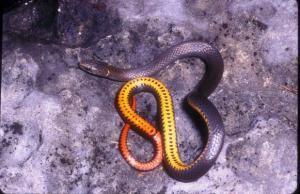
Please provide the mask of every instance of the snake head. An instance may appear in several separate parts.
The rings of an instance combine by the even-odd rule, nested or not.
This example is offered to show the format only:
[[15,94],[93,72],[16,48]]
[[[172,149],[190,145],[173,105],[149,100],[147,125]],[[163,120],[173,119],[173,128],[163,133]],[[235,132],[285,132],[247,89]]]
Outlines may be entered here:
[[82,70],[97,76],[106,77],[108,77],[110,73],[108,66],[110,66],[106,63],[101,61],[90,60],[86,60],[84,61],[80,61],[79,66],[80,70],[81,68]]

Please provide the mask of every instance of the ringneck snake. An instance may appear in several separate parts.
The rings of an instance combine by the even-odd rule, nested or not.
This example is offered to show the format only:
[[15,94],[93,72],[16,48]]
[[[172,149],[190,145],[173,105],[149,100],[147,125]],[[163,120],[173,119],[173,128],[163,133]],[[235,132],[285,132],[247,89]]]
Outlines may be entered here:
[[[157,130],[148,122],[137,114],[130,105],[133,97],[138,93],[146,91],[152,93],[155,97],[158,103],[159,112],[163,143],[163,155],[164,165],[169,175],[175,179],[184,182],[195,181],[209,170],[215,162],[222,148],[224,140],[224,126],[220,115],[216,108],[207,98],[216,88],[220,81],[222,76],[224,67],[222,58],[218,50],[212,46],[203,42],[193,41],[188,41],[173,46],[161,54],[152,64],[136,68],[124,69],[114,67],[105,63],[100,64],[95,60],[81,61],[79,67],[83,70],[94,75],[118,81],[129,81],[122,87],[117,96],[116,106],[121,116],[125,122],[146,136],[153,137],[157,134]],[[181,160],[177,145],[176,131],[174,117],[172,99],[166,87],[159,81],[149,77],[160,71],[169,65],[174,65],[175,60],[192,57],[200,58],[205,63],[205,73],[197,86],[187,97],[187,102],[192,109],[198,114],[200,120],[204,121],[208,134],[205,146],[201,153],[190,164],[186,164]]]
[[[119,149],[121,154],[126,161],[127,161],[129,165],[136,169],[140,171],[148,171],[152,170],[157,167],[161,164],[163,158],[162,141],[161,133],[159,131],[153,136],[148,137],[153,145],[155,150],[154,155],[150,161],[144,162],[139,161],[133,157],[132,152],[131,154],[130,150],[127,145],[128,145],[127,140],[129,131],[132,126],[130,124],[126,123],[125,124],[123,128],[122,128],[119,140]],[[134,96],[132,99],[132,103],[131,107],[134,112],[136,109],[136,100]]]

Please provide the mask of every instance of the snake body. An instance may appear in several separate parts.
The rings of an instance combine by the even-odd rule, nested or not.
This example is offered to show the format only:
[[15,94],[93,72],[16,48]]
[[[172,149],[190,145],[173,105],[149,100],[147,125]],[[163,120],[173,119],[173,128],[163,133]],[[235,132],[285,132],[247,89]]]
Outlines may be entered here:
[[[160,122],[162,130],[164,158],[165,168],[170,176],[180,181],[187,182],[193,181],[199,178],[209,170],[216,160],[223,146],[224,134],[224,127],[220,115],[215,107],[207,98],[215,89],[220,82],[223,72],[223,61],[221,56],[217,49],[205,43],[196,41],[191,41],[178,44],[170,48],[164,52],[154,61],[152,65],[148,65],[137,68],[125,69],[117,68],[104,63],[100,67],[96,61],[82,61],[79,65],[82,70],[97,76],[119,81],[129,81],[121,89],[117,97],[117,108],[124,121],[146,136],[153,137],[157,134],[157,131],[152,125],[137,114],[130,106],[130,102],[134,95],[140,92],[148,91],[154,95],[159,105]],[[189,105],[199,116],[200,120],[204,121],[208,134],[206,143],[204,148],[200,155],[190,164],[186,164],[181,160],[177,146],[176,134],[172,100],[171,96],[166,87],[155,79],[146,77],[155,74],[167,66],[173,64],[176,60],[195,56],[204,62],[206,71],[198,85],[187,97],[187,101]]]
[[122,118],[131,125],[147,136],[154,137],[157,135],[158,131],[148,122],[140,116],[131,108],[130,103],[131,98],[140,92],[145,91],[152,93],[155,97],[158,103],[158,109],[160,121],[160,128],[162,129],[164,161],[165,167],[170,176],[178,180],[185,182],[193,181],[197,179],[207,172],[214,163],[223,145],[224,129],[221,118],[217,110],[209,100],[200,96],[192,94],[187,96],[188,103],[198,114],[205,122],[208,135],[206,146],[198,157],[190,164],[186,164],[181,160],[177,146],[176,129],[171,95],[169,94],[168,90],[162,83],[155,79],[148,77],[140,77],[132,80],[126,83],[121,89],[117,97],[117,108]]
[[92,60],[86,60],[80,62],[79,67],[83,70],[94,75],[110,79],[117,81],[127,81],[131,80],[135,78],[149,76],[153,75],[157,73],[168,66],[174,64],[175,61],[180,59],[192,57],[200,58],[205,64],[205,73],[198,85],[196,91],[202,95],[202,96],[207,97],[213,92],[219,83],[221,79],[223,72],[223,61],[221,56],[218,50],[208,44],[202,42],[194,41],[190,41],[188,42],[184,42],[173,46],[164,52],[154,61],[152,65],[146,65],[141,67],[135,68],[125,69],[121,68],[117,68],[102,62],[101,66],[98,61]]
[[[135,159],[131,153],[127,145],[127,142],[129,130],[131,128],[130,124],[126,123],[125,124],[121,131],[119,142],[119,148],[120,152],[123,157],[128,163],[129,165],[138,170],[143,171],[147,171],[152,170],[160,165],[162,161],[163,156],[162,151],[163,153],[162,146],[162,139],[161,134],[158,130],[155,135],[150,137],[151,143],[154,145],[155,151],[153,158],[149,161],[145,162],[141,162]],[[136,108],[136,102],[135,98],[132,98],[132,103],[131,107],[134,112]]]

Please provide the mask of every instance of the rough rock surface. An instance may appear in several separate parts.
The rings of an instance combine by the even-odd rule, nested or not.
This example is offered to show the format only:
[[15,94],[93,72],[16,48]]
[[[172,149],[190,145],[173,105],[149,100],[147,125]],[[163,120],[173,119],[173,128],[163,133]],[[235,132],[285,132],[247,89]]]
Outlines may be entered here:
[[[4,29],[2,52],[0,154],[0,189],[6,193],[178,193],[280,193],[291,193],[296,189],[297,145],[297,67],[297,2],[291,0],[283,1],[275,0],[253,1],[232,0],[202,1],[198,0],[184,1],[161,0],[147,1],[142,0],[130,1],[114,0],[105,5],[96,0],[90,2],[100,10],[105,9],[113,10],[107,12],[118,27],[103,37],[103,31],[99,28],[93,31],[93,41],[88,42],[94,24],[103,23],[100,16],[91,23],[82,26],[79,33],[71,27],[82,21],[79,17],[88,17],[87,9],[83,7],[84,14],[69,10],[73,1],[61,0],[59,4],[59,15],[68,18],[64,20],[70,27],[60,26],[61,40],[71,43],[72,48],[54,41],[45,43],[38,37],[29,39],[21,38],[23,32],[36,36],[31,28],[27,28],[31,23],[16,25],[13,31]],[[129,167],[118,152],[118,137],[123,123],[115,109],[114,98],[122,83],[108,80],[90,75],[77,68],[78,60],[84,58],[92,58],[105,61],[120,67],[137,67],[143,65],[150,65],[153,59],[171,45],[186,40],[202,40],[216,46],[220,51],[224,59],[225,69],[222,81],[210,98],[219,110],[224,122],[226,134],[224,147],[216,163],[208,173],[195,182],[189,183],[181,183],[172,179],[160,168],[150,172],[140,173]],[[167,85],[174,99],[179,147],[184,161],[191,161],[202,148],[201,135],[182,107],[182,101],[187,93],[197,84],[204,71],[201,61],[190,59],[177,61],[175,66],[166,69],[155,76]],[[149,159],[152,151],[151,144],[132,132],[129,142],[137,158],[144,160]],[[156,104],[153,97],[147,93],[138,96],[138,108],[141,115],[155,123]],[[12,22],[22,16],[18,9],[8,17],[3,18]],[[35,18],[26,11],[25,16]],[[73,19],[67,17],[75,14]],[[89,46],[82,47],[83,42]]]

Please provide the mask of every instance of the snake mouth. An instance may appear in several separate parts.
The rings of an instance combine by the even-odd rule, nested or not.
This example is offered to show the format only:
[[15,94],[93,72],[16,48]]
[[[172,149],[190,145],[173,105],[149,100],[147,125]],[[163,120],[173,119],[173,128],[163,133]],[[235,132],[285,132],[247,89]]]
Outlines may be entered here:
[[[107,69],[107,63],[103,62],[98,62],[96,63],[95,61],[80,61],[78,65],[80,69],[91,74],[98,76],[104,77],[108,77],[111,73],[109,69],[108,67]],[[99,63],[99,65],[97,64],[98,63]]]
[[91,63],[83,61],[82,61],[80,62],[79,63],[79,68],[85,71],[89,72],[93,72],[97,70],[96,66],[95,68],[93,64],[92,66]]

